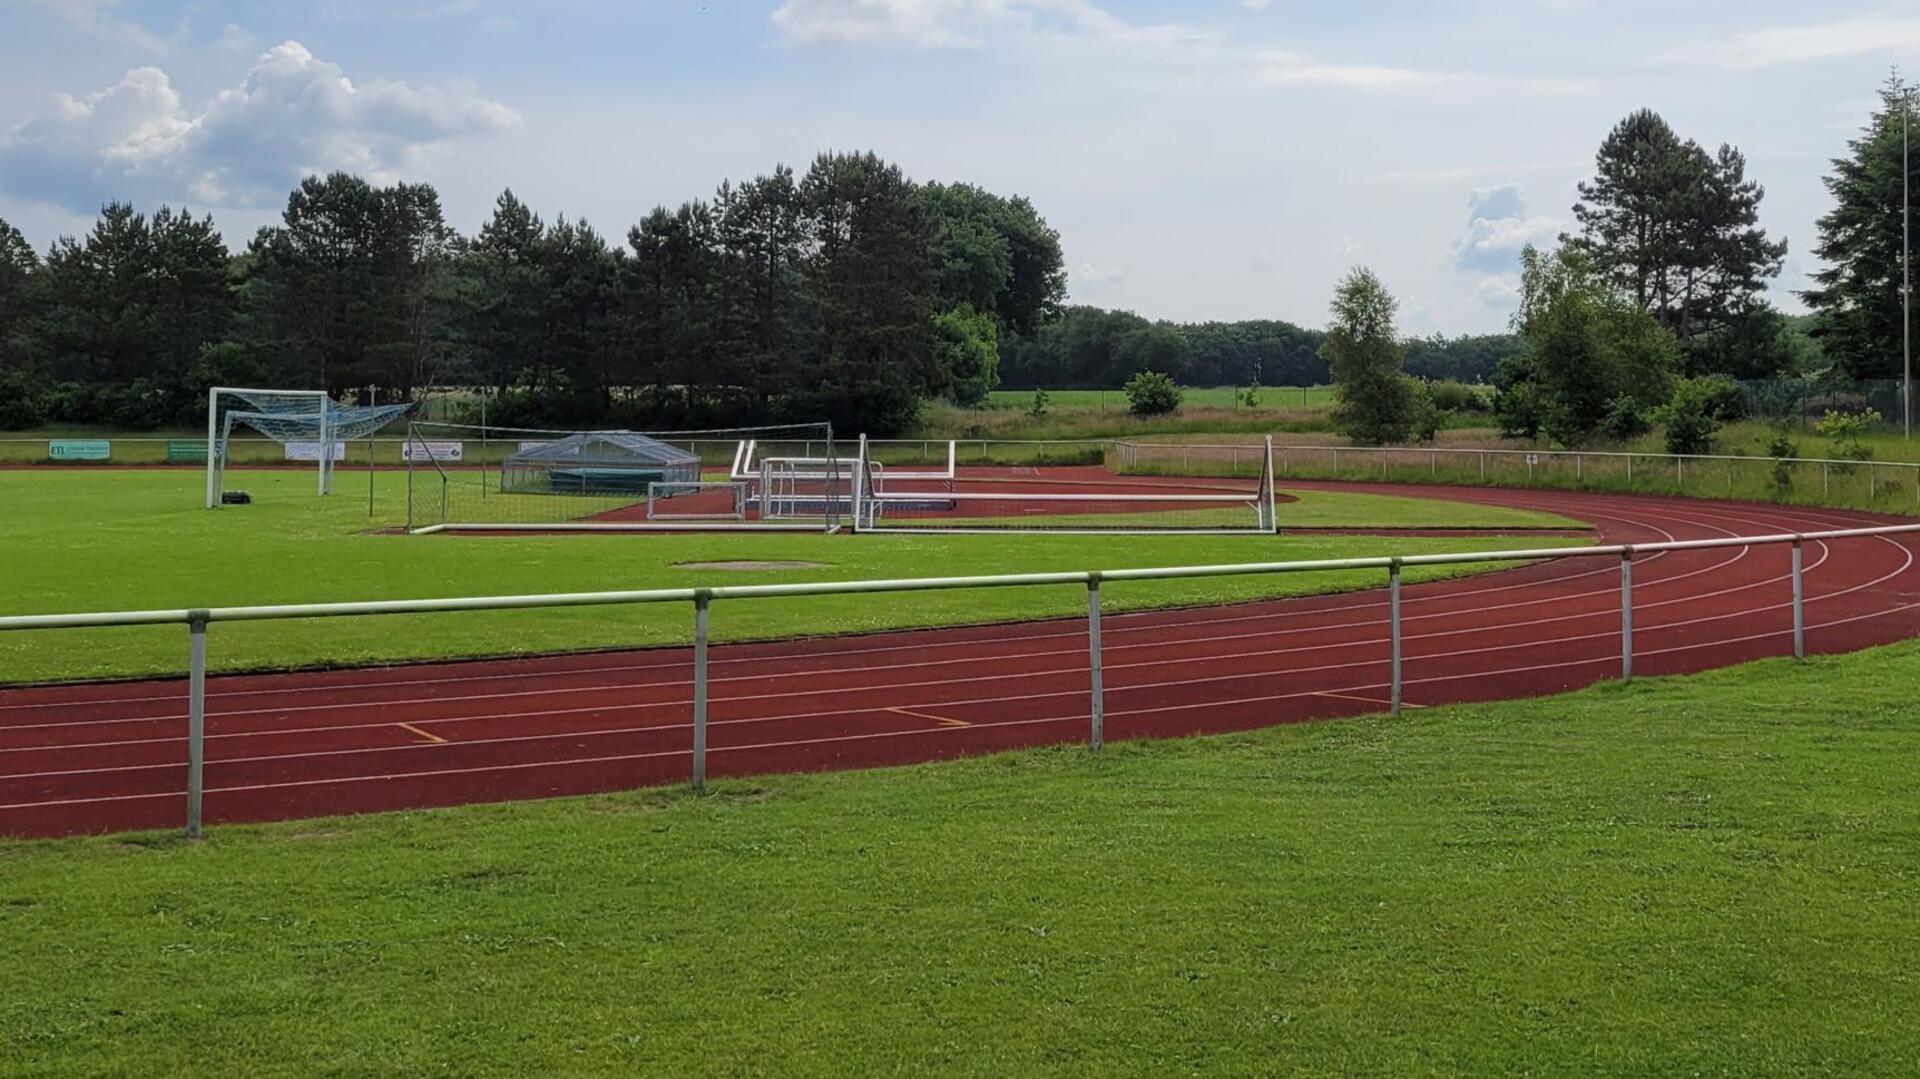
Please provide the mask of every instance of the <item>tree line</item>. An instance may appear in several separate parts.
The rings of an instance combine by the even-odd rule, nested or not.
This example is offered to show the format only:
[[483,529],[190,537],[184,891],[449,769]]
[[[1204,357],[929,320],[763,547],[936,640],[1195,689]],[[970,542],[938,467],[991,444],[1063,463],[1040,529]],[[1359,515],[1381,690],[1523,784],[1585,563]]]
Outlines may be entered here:
[[[1000,376],[1012,388],[1119,388],[1143,370],[1166,374],[1182,384],[1196,386],[1303,386],[1327,384],[1330,377],[1329,361],[1322,351],[1327,333],[1278,320],[1189,323],[1150,320],[1129,311],[1072,304],[1036,332],[1007,334],[1000,342]],[[1519,349],[1518,339],[1509,334],[1435,336],[1404,340],[1407,371],[1430,380],[1450,379],[1471,383],[1490,381],[1501,358]]]
[[146,215],[125,204],[108,205],[85,237],[63,237],[39,257],[15,228],[0,221],[0,429],[66,421],[151,429],[200,417],[207,385],[319,387],[344,398],[376,385],[382,400],[411,399],[445,386],[489,388],[495,422],[535,425],[616,424],[657,428],[822,420],[879,434],[909,427],[926,397],[978,403],[997,382],[1001,335],[1035,334],[1061,310],[1066,283],[1059,237],[1029,202],[962,183],[916,183],[876,155],[827,153],[800,175],[784,167],[745,183],[722,183],[712,198],[651,211],[616,244],[584,220],[544,219],[508,190],[473,237],[448,226],[436,190],[425,184],[375,185],[345,172],[306,179],[291,194],[278,224],[262,228],[239,254],[231,254],[210,219],[167,207]]

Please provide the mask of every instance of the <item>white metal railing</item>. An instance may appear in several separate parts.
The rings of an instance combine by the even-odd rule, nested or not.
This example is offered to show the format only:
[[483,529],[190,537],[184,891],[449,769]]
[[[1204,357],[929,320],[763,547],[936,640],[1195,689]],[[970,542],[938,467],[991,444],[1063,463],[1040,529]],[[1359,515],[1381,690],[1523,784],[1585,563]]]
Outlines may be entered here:
[[1390,707],[1394,715],[1401,713],[1401,574],[1404,567],[1605,557],[1621,561],[1622,680],[1631,680],[1633,659],[1632,564],[1637,555],[1671,551],[1790,544],[1794,656],[1805,657],[1801,545],[1805,542],[1920,534],[1920,524],[1827,531],[1588,547],[1469,552],[1346,559],[956,577],[727,586],[579,593],[32,615],[0,617],[0,632],[179,624],[189,627],[189,717],[186,833],[194,838],[202,834],[207,628],[213,623],[519,609],[691,602],[694,610],[692,784],[703,789],[707,770],[709,608],[713,601],[982,588],[1078,585],[1088,590],[1087,625],[1091,682],[1089,744],[1097,749],[1104,740],[1104,690],[1101,657],[1101,586],[1105,583],[1364,569],[1386,569],[1389,589]]

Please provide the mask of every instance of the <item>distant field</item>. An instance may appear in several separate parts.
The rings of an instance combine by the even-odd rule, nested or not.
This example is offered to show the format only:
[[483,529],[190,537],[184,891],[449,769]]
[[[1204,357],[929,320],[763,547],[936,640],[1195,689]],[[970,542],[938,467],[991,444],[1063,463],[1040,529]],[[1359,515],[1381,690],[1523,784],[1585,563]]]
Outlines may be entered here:
[[[197,473],[159,470],[0,470],[0,613],[12,614],[672,587],[717,583],[836,580],[1348,557],[1544,545],[1541,536],[1508,543],[1489,537],[1101,535],[938,536],[754,535],[403,536],[370,531],[402,519],[405,475],[379,473],[376,518],[368,518],[363,476],[341,476],[336,496],[318,499],[307,471],[236,470],[227,486],[255,494],[255,505],[211,511],[201,508]],[[681,608],[643,606],[222,625],[212,633],[212,665],[230,670],[675,643],[688,639],[688,614]],[[715,612],[714,636],[727,640],[1070,615],[1084,609],[1084,596],[1072,588],[927,593],[908,603],[882,597],[842,596],[760,601]],[[20,682],[178,671],[186,659],[179,627],[0,634],[0,681]],[[1281,507],[1282,526],[1529,528],[1566,525],[1565,519],[1496,507],[1359,494],[1311,492]],[[1116,610],[1203,604],[1379,585],[1379,575],[1360,572],[1140,583],[1112,588],[1108,603]],[[822,568],[727,575],[683,568],[681,562],[712,559],[813,561]]]
[[1277,728],[1226,737],[1042,750],[906,768],[725,781],[700,798],[681,789],[219,829],[199,844],[162,834],[0,843],[0,1071],[23,1074],[545,1074],[1900,1075],[1920,1056],[1920,807],[1912,782],[1920,767],[1920,645],[1796,663],[1784,660],[1543,699]]
[[[1329,386],[1309,387],[1262,387],[1257,392],[1257,408],[1264,410],[1290,408],[1324,408],[1333,405],[1333,389]],[[1049,407],[1067,409],[1105,409],[1126,410],[1127,402],[1124,392],[1118,389],[1051,389],[1046,391],[1049,397]],[[1240,407],[1241,387],[1183,387],[1183,406],[1232,409]],[[1019,390],[996,390],[990,394],[989,407],[996,409],[1025,409],[1031,405],[1035,393],[1032,389]]]

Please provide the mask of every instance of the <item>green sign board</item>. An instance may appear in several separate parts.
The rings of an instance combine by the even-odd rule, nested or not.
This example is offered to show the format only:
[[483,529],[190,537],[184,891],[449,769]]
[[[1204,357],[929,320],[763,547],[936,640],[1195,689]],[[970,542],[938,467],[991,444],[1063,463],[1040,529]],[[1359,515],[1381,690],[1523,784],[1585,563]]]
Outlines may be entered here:
[[108,460],[110,456],[110,442],[105,440],[54,440],[49,443],[49,458],[56,461],[101,461]]
[[205,440],[199,439],[189,440],[168,440],[166,450],[166,461],[171,462],[205,462],[207,453]]

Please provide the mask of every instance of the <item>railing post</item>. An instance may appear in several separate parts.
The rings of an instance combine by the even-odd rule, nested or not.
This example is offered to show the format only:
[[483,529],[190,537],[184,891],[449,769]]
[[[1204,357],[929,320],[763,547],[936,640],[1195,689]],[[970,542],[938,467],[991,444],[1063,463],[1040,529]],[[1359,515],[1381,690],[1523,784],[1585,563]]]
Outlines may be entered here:
[[1621,573],[1622,683],[1631,683],[1633,675],[1633,620],[1632,597],[1632,567],[1633,549],[1629,547],[1622,552]]
[[1626,459],[1626,477],[1628,486],[1631,487],[1633,480],[1633,455],[1629,453]]
[[1830,479],[1829,466],[1827,462],[1822,461],[1822,478],[1823,498],[1829,497],[1830,493]]
[[1479,478],[1483,483],[1486,479],[1486,453],[1482,450],[1479,454]]
[[1390,692],[1391,714],[1397,718],[1402,713],[1402,644],[1401,621],[1401,567],[1399,559],[1395,557],[1390,564]]
[[696,593],[695,601],[693,740],[692,785],[696,793],[704,790],[707,768],[708,718],[708,649],[710,596],[704,589]]
[[190,611],[190,662],[187,802],[185,833],[188,839],[200,839],[203,833],[206,652],[207,612],[203,610]]
[[1089,744],[1091,749],[1100,750],[1104,741],[1104,684],[1102,662],[1102,641],[1100,576],[1096,572],[1088,579],[1088,636],[1090,667],[1090,721]]
[[1801,538],[1796,535],[1792,544],[1791,561],[1793,639],[1793,651],[1796,659],[1805,659],[1803,584],[1803,555]]

